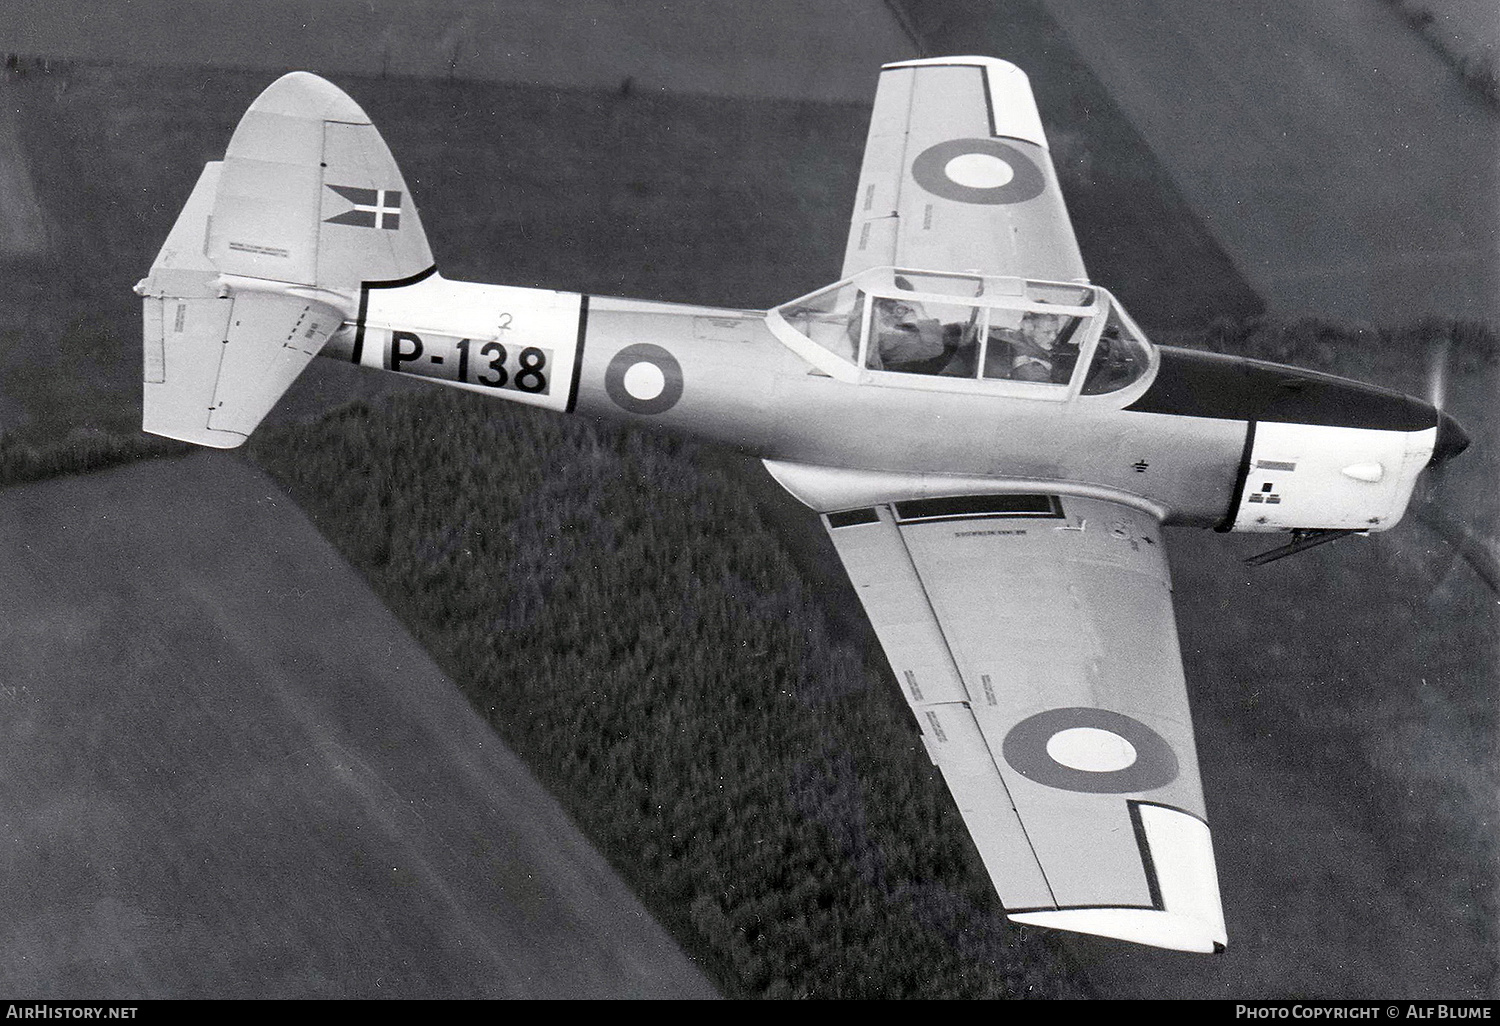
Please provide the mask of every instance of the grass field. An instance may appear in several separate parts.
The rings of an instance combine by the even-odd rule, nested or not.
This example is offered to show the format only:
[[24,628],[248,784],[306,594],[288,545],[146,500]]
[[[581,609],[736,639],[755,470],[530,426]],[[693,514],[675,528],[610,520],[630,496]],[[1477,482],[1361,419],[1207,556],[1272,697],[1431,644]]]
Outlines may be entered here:
[[1487,0],[1387,0],[1407,25],[1430,43],[1468,84],[1493,105],[1500,106],[1500,14]]
[[1380,0],[1205,4],[1190,0],[1048,0],[1047,8],[1168,169],[1182,192],[1274,314],[1315,315],[1394,326],[1420,316],[1500,320],[1500,111],[1480,98]]
[[266,0],[250,6],[231,0],[143,0],[127,5],[94,5],[85,19],[73,5],[33,0],[8,0],[5,49],[61,59],[261,70],[272,75],[297,68],[330,73],[529,83],[615,91],[628,79],[635,90],[846,101],[864,99],[872,70],[885,62],[913,57],[912,45],[884,0],[756,0],[752,3],[705,4],[697,0],[571,0],[556,4],[524,0]]
[[8,657],[0,688],[0,879],[8,898],[0,935],[0,991],[37,998],[600,998],[709,996],[713,989],[515,756],[504,748],[417,643],[272,482],[234,454],[204,454],[0,491],[0,636]]

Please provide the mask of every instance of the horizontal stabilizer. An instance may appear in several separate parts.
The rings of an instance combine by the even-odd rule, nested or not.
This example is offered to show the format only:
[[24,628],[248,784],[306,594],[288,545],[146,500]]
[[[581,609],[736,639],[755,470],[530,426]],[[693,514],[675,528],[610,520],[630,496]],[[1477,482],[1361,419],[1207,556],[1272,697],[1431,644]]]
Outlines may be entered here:
[[283,293],[227,290],[208,294],[146,297],[146,362],[143,427],[148,432],[216,448],[233,448],[242,444],[322,346],[343,323],[342,313],[332,306]]

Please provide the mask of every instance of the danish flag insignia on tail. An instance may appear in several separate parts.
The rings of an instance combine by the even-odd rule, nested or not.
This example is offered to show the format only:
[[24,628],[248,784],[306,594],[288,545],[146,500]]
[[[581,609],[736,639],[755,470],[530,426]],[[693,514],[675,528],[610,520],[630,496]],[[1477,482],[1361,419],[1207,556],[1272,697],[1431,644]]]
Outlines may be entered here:
[[325,219],[325,223],[377,228],[391,230],[399,230],[402,198],[402,192],[398,190],[382,190],[343,186],[329,184],[327,187],[353,204],[352,209],[338,215]]

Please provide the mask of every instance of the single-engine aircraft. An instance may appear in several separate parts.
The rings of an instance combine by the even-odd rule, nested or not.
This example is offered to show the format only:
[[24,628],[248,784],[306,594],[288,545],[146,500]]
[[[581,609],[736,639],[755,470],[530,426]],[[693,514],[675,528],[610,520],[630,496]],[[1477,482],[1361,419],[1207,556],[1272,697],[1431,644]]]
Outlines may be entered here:
[[1186,951],[1222,951],[1226,933],[1174,619],[1163,524],[1291,535],[1289,550],[1345,534],[1390,530],[1402,517],[1421,471],[1457,455],[1469,441],[1455,421],[1420,399],[1293,367],[1153,345],[1113,295],[1088,280],[1026,75],[1001,59],[963,56],[889,63],[881,72],[839,281],[768,311],[712,308],[445,280],[437,271],[412,195],[371,120],[342,90],[309,73],[286,74],[252,103],[219,162],[208,163],[138,293],[144,298],[144,430],[221,449],[241,445],[308,362],[317,354],[548,409],[655,424],[750,451],[794,497],[817,511],[877,633],[930,756],[948,784],[1011,920]]

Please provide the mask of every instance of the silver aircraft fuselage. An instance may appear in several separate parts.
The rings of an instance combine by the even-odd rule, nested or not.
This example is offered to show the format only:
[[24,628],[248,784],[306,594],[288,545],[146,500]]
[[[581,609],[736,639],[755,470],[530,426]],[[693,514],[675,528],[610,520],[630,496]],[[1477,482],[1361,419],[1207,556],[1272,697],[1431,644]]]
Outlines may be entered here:
[[[636,421],[726,444],[760,457],[792,492],[823,511],[863,504],[870,495],[1046,490],[1113,498],[1150,511],[1169,523],[1254,531],[1301,529],[1385,530],[1400,520],[1420,469],[1463,448],[1458,425],[1421,400],[1329,375],[1239,358],[1153,346],[1137,380],[1106,394],[1082,394],[1078,381],[1036,397],[1008,383],[872,372],[822,360],[823,370],[789,344],[785,307],[770,312],[680,305],[446,281],[433,274],[387,288],[366,288],[356,315],[323,351],[323,355],[541,406],[607,419]],[[816,487],[804,486],[802,468],[817,469]]]

